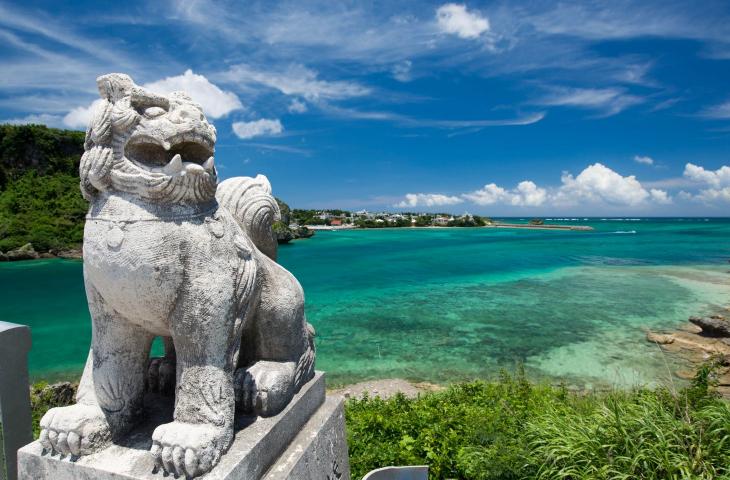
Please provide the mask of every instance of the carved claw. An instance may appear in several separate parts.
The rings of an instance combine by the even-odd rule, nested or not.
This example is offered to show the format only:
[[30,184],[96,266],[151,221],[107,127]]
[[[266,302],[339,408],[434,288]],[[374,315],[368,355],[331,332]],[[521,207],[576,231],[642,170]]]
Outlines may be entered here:
[[228,447],[232,439],[232,431],[228,428],[222,428],[204,424],[192,424],[181,422],[174,422],[158,426],[153,433],[153,443],[150,451],[154,458],[157,467],[162,469],[169,474],[191,478],[208,473],[218,462],[222,454]]
[[236,398],[236,407],[244,413],[252,413],[264,417],[276,415],[285,407],[294,395],[294,376],[296,365],[292,362],[282,362],[260,361],[246,369],[240,369],[236,371],[234,379],[234,386]]
[[51,408],[40,421],[41,430],[39,440],[44,449],[52,453],[57,453],[62,456],[69,455],[79,456],[89,454],[107,444],[111,438],[110,429],[105,416],[99,407],[92,405],[77,404],[72,406]]

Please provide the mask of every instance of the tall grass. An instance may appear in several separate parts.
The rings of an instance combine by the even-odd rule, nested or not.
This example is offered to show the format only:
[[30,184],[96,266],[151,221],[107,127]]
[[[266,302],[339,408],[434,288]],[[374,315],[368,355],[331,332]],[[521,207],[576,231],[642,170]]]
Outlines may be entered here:
[[714,365],[707,365],[700,369],[691,386],[677,392],[673,388],[643,389],[605,393],[572,393],[563,388],[531,384],[520,370],[515,376],[503,374],[498,382],[477,382],[454,385],[443,392],[430,394],[411,400],[399,396],[386,401],[376,398],[349,401],[346,410],[350,458],[354,478],[359,478],[371,469],[392,464],[430,464],[432,479],[513,479],[524,478],[557,479],[730,479],[730,407],[714,394],[712,382]]

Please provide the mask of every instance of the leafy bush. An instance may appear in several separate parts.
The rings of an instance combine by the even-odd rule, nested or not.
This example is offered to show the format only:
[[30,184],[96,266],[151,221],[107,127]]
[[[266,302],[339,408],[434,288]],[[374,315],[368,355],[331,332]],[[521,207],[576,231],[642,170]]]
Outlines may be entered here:
[[561,478],[570,479],[653,479],[676,478],[699,479],[730,479],[730,407],[714,395],[711,385],[704,383],[700,371],[692,386],[678,393],[665,388],[603,393],[572,393],[563,388],[531,384],[520,371],[515,377],[505,374],[495,383],[476,382],[453,385],[444,391],[409,400],[401,395],[388,400],[369,398],[349,400],[346,409],[349,447],[353,478],[359,478],[372,469],[388,465],[429,464],[431,479],[475,479]]

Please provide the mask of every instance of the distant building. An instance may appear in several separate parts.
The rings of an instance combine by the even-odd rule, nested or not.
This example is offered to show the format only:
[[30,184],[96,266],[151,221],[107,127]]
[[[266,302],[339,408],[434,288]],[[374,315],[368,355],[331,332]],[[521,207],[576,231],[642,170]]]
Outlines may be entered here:
[[330,223],[331,226],[342,226],[343,223],[341,219],[332,219]]

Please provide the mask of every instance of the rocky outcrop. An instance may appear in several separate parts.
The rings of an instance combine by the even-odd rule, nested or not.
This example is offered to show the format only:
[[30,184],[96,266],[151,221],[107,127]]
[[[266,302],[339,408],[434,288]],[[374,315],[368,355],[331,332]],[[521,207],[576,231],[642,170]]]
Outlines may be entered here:
[[690,317],[689,320],[692,324],[696,325],[702,329],[702,333],[709,336],[718,337],[730,337],[730,323],[722,316],[718,315],[714,315],[709,317]]
[[674,343],[675,339],[673,335],[669,334],[662,334],[649,331],[646,336],[647,341],[659,344],[660,345],[665,345]]
[[9,261],[22,260],[31,260],[40,258],[40,256],[34,249],[31,243],[28,243],[17,249],[9,251],[4,255]]

